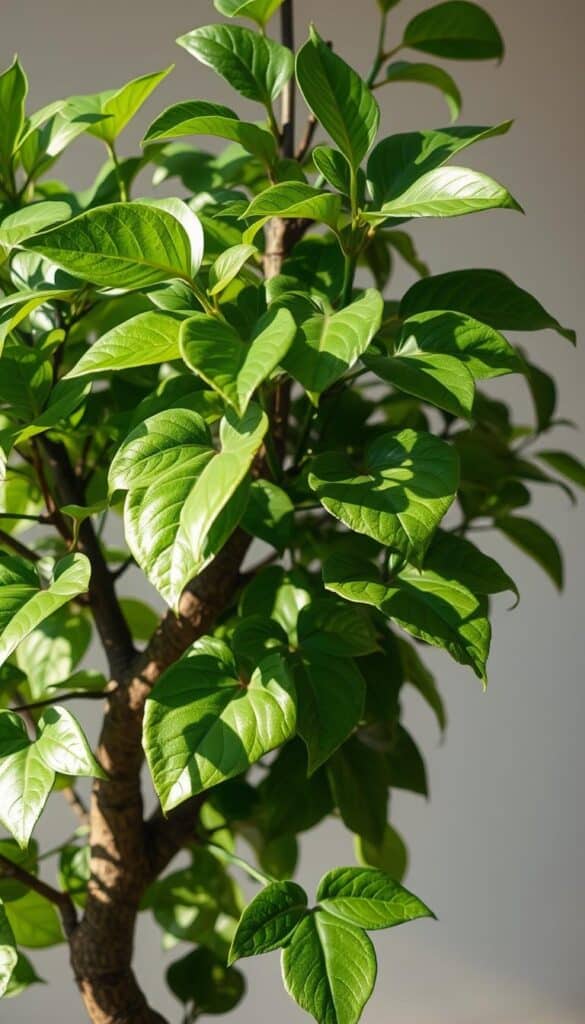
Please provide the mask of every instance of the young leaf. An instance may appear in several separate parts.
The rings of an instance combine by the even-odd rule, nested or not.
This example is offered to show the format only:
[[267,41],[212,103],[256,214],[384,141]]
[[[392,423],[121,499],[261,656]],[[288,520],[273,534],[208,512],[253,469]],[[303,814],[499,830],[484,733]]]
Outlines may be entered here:
[[50,769],[59,774],[105,778],[105,774],[93,755],[83,731],[74,716],[63,707],[51,707],[44,712],[39,721],[39,736],[35,744],[38,753]]
[[25,249],[39,253],[75,275],[98,286],[131,289],[145,288],[161,282],[179,278],[189,282],[192,277],[192,251],[188,234],[179,220],[161,207],[141,202],[110,204],[93,209],[22,243]]
[[526,518],[515,516],[499,517],[496,522],[497,528],[502,531],[507,538],[537,563],[550,578],[558,590],[562,590],[564,580],[563,561],[561,553],[557,543],[553,536],[538,523]]
[[108,145],[112,145],[128,123],[134,116],[153,91],[171,71],[175,65],[170,66],[158,72],[147,74],[130,81],[117,90],[112,90],[99,94],[95,98],[97,110],[104,118],[88,127],[89,133],[102,140]]
[[268,107],[278,96],[293,74],[293,56],[290,50],[266,36],[262,36],[252,30],[237,26],[220,24],[200,27],[179,38],[177,42],[200,61],[217,72],[244,97],[261,103]]
[[522,212],[522,208],[510,194],[505,187],[486,175],[469,169],[449,166],[434,169],[421,176],[402,194],[384,203],[380,210],[363,213],[365,220],[372,223],[380,222],[389,217],[407,218],[418,217],[452,217],[499,208],[513,209]]
[[248,152],[270,165],[275,161],[277,154],[275,138],[270,132],[252,123],[244,122],[229,108],[206,101],[192,100],[175,104],[158,116],[149,128],[143,140],[143,144],[153,143],[164,139],[176,139],[191,135],[205,135],[222,138],[238,143]]
[[219,12],[227,17],[245,17],[252,20],[261,26],[265,25],[282,4],[283,0],[214,0],[214,5]]
[[575,344],[575,332],[562,326],[536,299],[500,271],[478,269],[447,272],[415,283],[405,294],[400,305],[400,315],[405,318],[430,310],[451,310],[466,314],[499,330],[533,331],[551,328]]
[[383,301],[380,293],[373,289],[367,289],[358,299],[335,313],[316,314],[303,321],[298,328],[292,346],[283,363],[286,370],[305,387],[312,401],[317,404],[319,396],[355,364],[360,356],[365,352],[380,327],[383,310]]
[[300,922],[282,955],[282,968],[285,987],[291,997],[320,1024],[357,1024],[365,1005],[372,994],[376,975],[376,959],[374,949],[367,935],[360,929],[322,910],[316,910]]
[[289,880],[268,885],[256,895],[243,912],[232,942],[228,961],[229,965],[239,958],[262,954],[284,946],[307,911],[307,895],[299,885]]
[[437,526],[453,502],[458,483],[458,458],[452,447],[434,436],[406,429],[396,434],[385,434],[377,438],[366,451],[364,472],[357,476],[348,458],[342,454],[330,454],[319,456],[313,460],[309,484],[327,511],[358,533],[363,533],[421,566],[427,548]]
[[297,721],[298,732],[307,747],[308,757],[308,776],[312,775],[348,737],[358,724],[362,716],[365,696],[365,686],[363,678],[353,660],[338,658],[312,650],[295,669],[295,682],[298,700]]
[[337,223],[341,207],[340,197],[332,193],[313,187],[303,182],[289,181],[274,185],[263,191],[252,200],[242,215],[245,220],[252,217],[265,219],[275,216],[287,218],[305,218],[325,223],[334,228]]
[[388,65],[385,78],[386,82],[415,82],[432,86],[440,90],[444,97],[450,112],[452,120],[456,120],[460,113],[462,100],[460,92],[454,80],[443,68],[427,63],[413,63],[405,61],[398,61]]
[[504,51],[504,44],[498,29],[490,15],[478,5],[464,0],[449,0],[440,3],[417,15],[408,23],[403,36],[403,45],[437,56],[451,59],[474,60],[502,59]]
[[261,757],[293,736],[296,725],[296,700],[294,686],[284,662],[278,654],[268,655],[257,668],[247,686],[240,681],[229,649],[219,640],[204,637],[190,649],[187,655],[165,672],[147,699],[144,724],[144,747],[155,786],[164,810],[168,811],[190,797],[244,771]]
[[181,320],[168,313],[149,311],[137,315],[117,325],[100,337],[83,355],[76,365],[66,374],[66,379],[74,378],[166,362],[180,358],[179,339]]
[[0,355],[1,357],[6,339],[11,332],[34,311],[43,305],[57,300],[69,298],[74,295],[74,291],[53,288],[36,291],[24,291],[0,297]]
[[431,911],[415,896],[383,872],[372,868],[361,868],[341,867],[328,872],[320,881],[316,896],[317,900],[324,910],[358,927],[373,930],[392,927],[422,917],[434,917]]
[[209,295],[214,296],[220,294],[240,272],[248,260],[258,252],[253,245],[238,244],[227,249],[216,259],[209,272],[208,291]]
[[5,995],[18,960],[18,955],[13,933],[8,919],[3,901],[0,898],[0,998]]
[[487,379],[513,372],[521,372],[523,365],[518,353],[508,341],[492,327],[460,312],[438,311],[416,313],[404,321],[397,349],[397,357],[438,354],[454,358],[465,366],[475,379]]
[[298,52],[296,62],[296,76],[301,91],[309,108],[348,160],[353,169],[357,170],[362,160],[373,144],[379,124],[379,108],[370,90],[357,73],[326,45],[315,30],[311,28],[310,38]]
[[65,942],[58,913],[54,905],[42,896],[33,891],[28,891],[20,898],[4,905],[17,945],[32,948],[46,948]]

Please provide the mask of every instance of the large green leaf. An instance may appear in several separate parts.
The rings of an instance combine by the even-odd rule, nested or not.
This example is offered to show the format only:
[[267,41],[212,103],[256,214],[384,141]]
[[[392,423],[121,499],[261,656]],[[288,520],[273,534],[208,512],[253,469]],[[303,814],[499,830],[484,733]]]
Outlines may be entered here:
[[376,208],[402,194],[423,175],[441,166],[455,154],[478,142],[506,133],[513,122],[507,121],[492,127],[472,126],[460,126],[431,130],[403,133],[387,137],[378,143],[369,157],[367,168],[368,179]]
[[22,720],[12,712],[0,710],[0,822],[11,833],[22,848],[26,848],[34,827],[45,805],[54,783],[54,772],[43,759],[37,744],[30,742]]
[[320,1024],[357,1024],[363,1009],[373,991],[376,974],[376,959],[374,949],[367,935],[360,929],[322,910],[316,910],[301,921],[281,956],[284,984],[290,996]]
[[501,530],[509,540],[539,565],[560,591],[563,587],[564,575],[562,554],[554,537],[538,523],[527,518],[514,515],[497,518],[496,527]]
[[[98,286],[132,289],[148,287],[163,281],[179,278],[189,282],[193,276],[193,254],[189,234],[179,219],[163,207],[140,201],[129,203],[118,203],[95,208],[24,242],[24,248],[40,253],[66,270]],[[193,212],[182,203],[189,217],[197,220]]]
[[286,218],[305,218],[325,223],[332,227],[336,226],[341,207],[341,201],[338,195],[316,188],[301,181],[289,181],[274,185],[263,191],[252,200],[242,215],[245,218],[261,218],[261,224],[266,219],[276,216]]
[[434,917],[432,913],[418,898],[380,870],[365,868],[340,867],[329,871],[320,881],[317,892],[317,900],[324,910],[341,918],[349,923],[369,930],[393,927],[421,917]]
[[498,29],[490,15],[478,5],[464,0],[448,0],[432,7],[415,16],[406,27],[403,38],[403,45],[440,57],[469,60],[498,59],[502,58],[504,51],[504,44]]
[[362,675],[353,660],[339,658],[312,650],[295,669],[295,678],[298,700],[298,732],[307,747],[308,757],[308,775],[313,774],[347,738],[358,724],[362,716],[365,696],[365,685]]
[[420,566],[435,529],[454,500],[458,482],[458,461],[456,452],[450,445],[431,435],[407,429],[395,434],[383,434],[366,449],[363,473],[357,474],[347,456],[340,453],[319,456],[313,460],[309,483],[326,509],[353,530],[366,534]]
[[18,955],[13,933],[6,913],[3,901],[0,898],[0,998],[5,994],[18,959]]
[[490,632],[485,595],[477,596],[456,579],[446,578],[426,566],[421,572],[407,566],[390,584],[383,583],[374,568],[351,558],[332,556],[324,565],[325,587],[348,600],[369,604],[376,607],[412,635],[432,645],[446,649],[456,661],[471,666],[478,677],[485,682],[486,676],[485,666],[489,650]]
[[27,79],[17,57],[15,57],[13,62],[0,76],[0,171],[3,177],[11,165],[11,158],[24,125],[25,109],[25,101],[28,89]]
[[353,366],[361,355],[365,352],[380,326],[383,312],[383,301],[380,293],[373,289],[368,289],[357,299],[349,305],[334,313],[315,314],[300,324],[291,347],[284,361],[284,366],[305,388],[315,403],[320,395]]
[[179,339],[181,320],[168,313],[152,310],[137,315],[117,325],[100,337],[88,350],[68,373],[66,378],[73,378],[171,361],[180,358]]
[[457,416],[471,417],[475,393],[474,379],[469,369],[456,357],[439,353],[407,352],[388,357],[366,356],[364,360],[366,366],[380,378],[390,383],[396,388]]
[[8,247],[16,246],[25,239],[45,229],[51,225],[68,219],[71,215],[71,208],[68,203],[56,201],[41,201],[26,206],[2,219],[0,226],[0,245]]
[[230,17],[246,17],[254,21],[261,26],[265,25],[282,4],[283,0],[214,0],[214,5],[219,12],[225,16]]
[[278,654],[268,655],[256,669],[247,685],[240,681],[230,650],[222,641],[207,637],[195,643],[183,658],[164,673],[146,702],[144,726],[144,746],[153,780],[164,810],[169,810],[195,794],[244,771],[261,757],[293,736],[296,728],[296,700],[294,685],[283,660]]
[[153,91],[171,71],[175,65],[171,65],[161,71],[144,75],[130,81],[117,90],[110,90],[85,99],[91,99],[95,102],[96,112],[103,114],[103,119],[89,126],[88,132],[102,140],[107,144],[112,145],[116,139]]
[[[0,664],[4,663],[17,647],[19,643],[50,615],[74,598],[86,592],[89,584],[91,569],[89,561],[85,555],[77,553],[66,556],[55,565],[52,578],[47,587],[32,594],[28,590],[28,599],[15,608],[9,621],[5,622],[3,614],[1,622],[4,627],[0,635]],[[5,595],[4,587],[0,585],[0,614],[2,614]]]
[[232,942],[229,957],[230,964],[239,958],[262,954],[273,950],[285,945],[301,919],[307,912],[307,897],[305,891],[298,885],[290,880],[269,884],[258,893],[245,909],[242,915]]
[[296,73],[298,83],[307,105],[355,170],[373,144],[379,124],[379,108],[370,90],[357,73],[328,47],[312,27],[310,37],[297,54]]
[[175,104],[160,114],[150,126],[143,140],[144,144],[155,142],[165,139],[176,139],[191,135],[205,135],[227,139],[238,143],[246,150],[269,164],[273,163],[277,154],[275,138],[270,132],[252,123],[241,121],[236,113],[224,106],[206,101],[192,100]]
[[397,356],[416,357],[420,355],[438,355],[456,358],[477,379],[486,379],[522,370],[522,361],[513,346],[494,328],[463,313],[437,310],[415,314],[405,319],[397,346]]
[[238,26],[220,24],[199,27],[179,38],[177,42],[200,61],[217,72],[242,95],[249,99],[263,103],[267,108],[276,99],[293,74],[293,55],[288,49],[266,36],[262,36],[252,30]]
[[400,304],[400,314],[405,318],[430,310],[452,310],[466,314],[499,330],[531,331],[552,328],[572,342],[575,343],[575,332],[563,326],[532,296],[499,271],[486,269],[472,269],[448,272],[416,282],[405,294]]
[[415,63],[404,61],[396,61],[387,66],[385,78],[385,82],[414,82],[431,86],[440,90],[444,97],[450,112],[453,121],[458,117],[461,109],[461,95],[455,81],[443,68],[427,63]]
[[419,217],[452,217],[499,208],[513,209],[522,212],[520,206],[504,186],[483,173],[465,168],[449,166],[434,169],[421,176],[401,194],[383,204],[380,210],[367,212],[363,216],[368,222],[376,223],[390,217],[406,218]]
[[196,314],[184,323],[181,332],[181,353],[188,366],[227,400],[240,416],[245,413],[254,392],[282,361],[292,342],[296,329],[295,321],[288,310],[281,308],[267,312],[257,324],[250,342],[243,342],[237,332],[226,322],[206,314]]
[[105,774],[93,755],[83,731],[74,716],[64,707],[52,707],[45,710],[39,721],[39,735],[35,745],[38,753],[46,764],[56,773],[75,776],[84,776],[106,778]]

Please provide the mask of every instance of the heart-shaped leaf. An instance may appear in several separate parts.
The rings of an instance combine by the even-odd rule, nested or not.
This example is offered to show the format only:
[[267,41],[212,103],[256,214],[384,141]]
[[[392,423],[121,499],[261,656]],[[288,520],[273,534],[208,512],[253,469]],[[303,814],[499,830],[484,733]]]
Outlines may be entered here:
[[457,416],[471,417],[475,393],[474,379],[469,369],[456,357],[449,355],[415,352],[411,353],[405,352],[392,357],[366,356],[364,360],[366,366],[380,378],[390,383],[396,388]]

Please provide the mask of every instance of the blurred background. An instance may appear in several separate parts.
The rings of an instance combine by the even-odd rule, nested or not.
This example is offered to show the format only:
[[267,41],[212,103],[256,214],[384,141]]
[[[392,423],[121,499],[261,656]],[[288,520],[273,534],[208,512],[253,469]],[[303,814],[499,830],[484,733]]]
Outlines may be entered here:
[[[442,743],[429,710],[413,695],[406,721],[427,756],[432,799],[396,794],[391,817],[411,847],[411,864],[407,882],[436,912],[440,922],[423,921],[376,936],[381,977],[363,1017],[365,1024],[574,1024],[585,1021],[585,815],[582,807],[585,772],[584,620],[585,591],[583,511],[572,507],[560,490],[542,490],[531,514],[556,534],[565,552],[567,584],[560,598],[544,575],[505,541],[481,535],[483,549],[501,559],[522,590],[520,607],[508,612],[509,596],[496,601],[489,692],[484,695],[475,677],[436,651],[428,656],[448,703],[449,727]],[[447,62],[465,97],[461,123],[489,125],[514,117],[513,132],[466,154],[466,161],[505,183],[524,206],[527,217],[500,212],[442,222],[417,222],[413,233],[433,272],[476,266],[503,269],[581,336],[585,327],[583,237],[585,225],[583,189],[585,74],[581,57],[585,16],[581,0],[484,0],[504,35],[508,53],[502,66]],[[62,96],[110,88],[175,61],[177,66],[122,138],[120,151],[131,154],[144,128],[160,109],[180,99],[205,98],[235,106],[244,115],[259,116],[218,78],[173,44],[178,35],[217,18],[209,0],[42,0],[2,0],[0,50],[2,68],[17,51],[31,80],[31,110]],[[376,1],[296,0],[297,45],[305,38],[310,18],[351,64],[366,72],[374,53],[378,17]],[[40,974],[52,982],[2,1006],[1,1019],[16,1024],[50,1018],[73,1023],[84,1019],[63,948],[32,955]],[[531,357],[557,376],[561,414],[584,426],[584,354],[550,331],[521,338]],[[232,1018],[241,1024],[272,1019],[288,1024],[307,1019],[282,991],[277,954],[244,963],[250,991]],[[395,85],[379,92],[385,133],[445,125],[448,116],[439,93],[413,85]],[[151,1002],[175,1022],[181,1010],[164,986],[163,968],[175,956],[161,953],[158,934],[144,918],[137,942],[137,972]],[[333,822],[305,838],[299,876],[309,886],[330,866],[353,861],[351,839]],[[97,140],[74,144],[57,171],[76,188],[88,186],[102,157]],[[43,845],[52,845],[71,829],[67,809],[53,796],[38,833]],[[514,377],[496,383],[496,392],[515,403],[518,420],[532,414],[524,382]],[[404,0],[390,16],[390,35],[399,39],[404,23],[430,3]],[[546,447],[565,447],[584,458],[583,434],[562,427]],[[129,573],[122,589],[129,594],[144,586]],[[397,276],[392,293],[399,293],[411,278]]]

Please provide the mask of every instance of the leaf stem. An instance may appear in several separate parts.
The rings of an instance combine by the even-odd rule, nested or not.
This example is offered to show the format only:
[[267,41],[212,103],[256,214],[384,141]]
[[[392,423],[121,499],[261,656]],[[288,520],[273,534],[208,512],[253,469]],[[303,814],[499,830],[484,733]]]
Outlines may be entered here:
[[13,706],[11,710],[18,713],[22,713],[59,704],[76,699],[99,700],[103,700],[111,694],[113,690],[104,690],[100,691],[72,691],[61,694],[57,691],[54,696],[31,703]]
[[120,202],[128,202],[129,198],[128,190],[125,183],[122,172],[121,167],[115,147],[113,143],[107,143],[107,148],[114,167],[118,186]]
[[220,860],[239,868],[245,872],[248,876],[264,885],[271,884],[276,880],[273,877],[256,868],[237,855],[228,851],[223,847],[211,841],[209,841],[205,844],[215,852]]
[[26,546],[19,541],[4,530],[0,530],[0,545],[11,550],[16,554],[25,559],[31,562],[36,563],[41,560],[41,555]]
[[379,32],[377,49],[372,66],[366,80],[367,87],[372,88],[378,73],[383,62],[387,55],[384,52],[384,43],[386,30],[388,11],[383,11],[381,15]]

